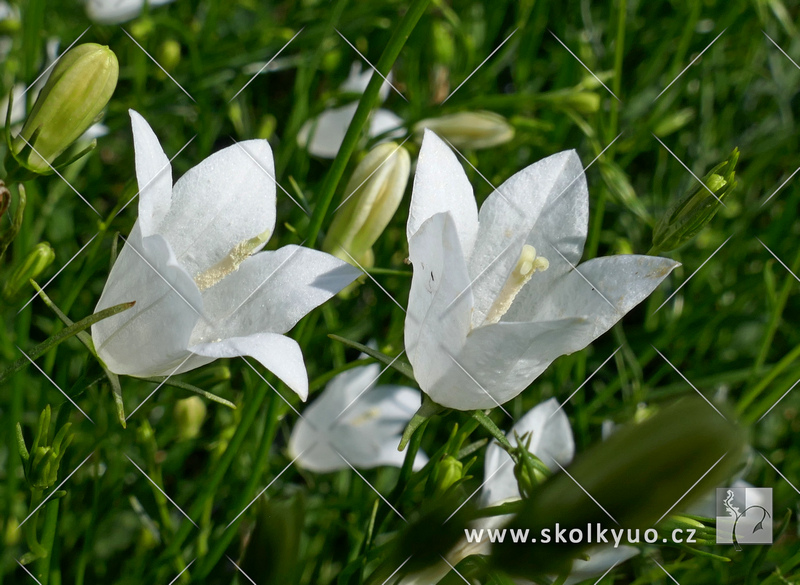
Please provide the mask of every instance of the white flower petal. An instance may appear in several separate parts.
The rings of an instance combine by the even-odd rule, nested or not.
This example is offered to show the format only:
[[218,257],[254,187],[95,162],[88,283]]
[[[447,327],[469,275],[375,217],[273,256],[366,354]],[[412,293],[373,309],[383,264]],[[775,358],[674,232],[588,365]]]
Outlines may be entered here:
[[143,239],[137,222],[116,260],[95,311],[99,311],[124,302],[137,301],[133,308],[97,323],[92,328],[92,337],[99,356],[110,370],[116,373],[142,377],[171,374],[176,367],[190,355],[186,348],[192,331],[202,312],[201,295],[194,282],[178,262],[167,241],[157,234]]
[[[554,397],[537,405],[516,422],[512,429],[506,434],[511,445],[518,445],[515,434],[523,438],[523,444],[527,438],[523,435],[530,434],[529,451],[541,460],[543,464],[552,470],[556,469],[555,461],[564,466],[571,462],[575,452],[575,446],[571,426],[566,415]],[[493,506],[505,500],[521,498],[516,480],[513,461],[506,451],[493,441],[487,448],[484,469],[484,483],[481,496],[481,507]]]
[[[517,262],[524,244],[533,245],[539,255],[549,259],[558,254],[551,248],[555,246],[573,265],[579,261],[586,237],[588,221],[588,192],[581,162],[575,150],[557,153],[529,166],[511,177],[489,196],[480,209],[480,226],[475,246],[469,261],[470,276],[474,279],[475,311],[472,324],[479,327]],[[568,263],[551,261],[548,271],[537,272],[523,290],[514,302],[523,304],[532,302],[544,294],[555,279],[569,269]]]
[[274,229],[276,214],[276,187],[272,152],[267,140],[250,140],[235,144],[211,155],[180,178],[173,188],[171,206],[158,231],[170,242],[180,262],[193,278],[227,257],[237,245],[262,234],[271,234]]
[[305,315],[340,291],[362,273],[356,268],[326,253],[291,244],[275,251],[263,251],[248,258],[241,264],[238,270],[203,292],[203,300],[208,320],[200,321],[192,336],[192,343],[200,343],[219,338],[241,337],[260,332],[286,333]]
[[383,136],[380,142],[391,140],[402,137],[405,132],[403,128],[404,124],[404,120],[389,110],[383,109],[379,109],[373,113],[369,121],[369,137]]
[[435,399],[441,405],[462,410],[493,408],[510,400],[520,393],[558,357],[585,347],[585,340],[594,327],[585,318],[568,318],[550,321],[518,322],[500,322],[475,329],[470,334],[461,352],[455,355],[457,362],[433,385],[437,392]]
[[[363,67],[361,62],[357,61],[352,63],[348,76],[344,83],[340,87],[340,91],[345,92],[363,94],[367,87],[372,77],[374,70],[370,67]],[[390,71],[379,90],[379,98],[381,102],[385,101],[391,88],[389,84],[392,80],[392,72]]]
[[358,106],[358,101],[344,106],[325,110],[316,118],[306,121],[299,131],[297,139],[299,145],[306,148],[310,154],[322,158],[334,159],[343,141],[348,128]]
[[[349,468],[349,464],[357,468],[368,468],[387,465],[401,466],[405,455],[397,450],[402,431],[420,405],[419,391],[399,386],[374,387],[381,370],[377,363],[342,373],[332,380],[320,396],[304,412],[292,432],[289,444],[290,455],[297,458],[301,467],[322,473]],[[422,467],[428,459],[423,453],[419,453],[414,464],[415,469]]]
[[550,291],[528,307],[519,307],[516,300],[506,315],[507,321],[549,320],[585,316],[593,326],[577,346],[585,346],[609,329],[629,311],[648,296],[669,274],[679,263],[667,258],[639,255],[621,255],[593,259],[564,274],[552,283]]
[[158,228],[170,209],[172,197],[172,175],[170,162],[163,150],[153,130],[144,118],[137,112],[129,109],[134,141],[135,158],[137,181],[139,189],[139,222],[143,236],[147,237],[158,232]]
[[214,359],[250,356],[254,358],[279,378],[305,402],[308,395],[308,378],[301,350],[296,341],[288,337],[274,333],[258,333],[247,336],[230,338],[214,342],[205,343],[189,346],[189,350],[198,355]]
[[452,150],[432,131],[425,130],[417,165],[407,226],[407,235],[409,242],[426,220],[438,213],[449,212],[453,219],[465,258],[471,254],[478,231],[478,212],[472,188],[462,167]]
[[617,548],[610,545],[594,547],[587,552],[589,559],[587,560],[577,559],[573,561],[572,568],[569,576],[564,585],[573,585],[604,573],[611,567],[622,563],[639,554],[639,549],[632,546],[623,545]]
[[439,395],[436,383],[454,365],[450,356],[458,356],[469,331],[472,300],[467,269],[452,216],[448,213],[439,213],[425,221],[409,241],[409,255],[414,268],[405,323],[405,347],[419,386],[436,402],[449,397]]
[[[139,15],[143,9],[145,4],[145,0],[88,0],[86,8],[88,17],[92,20],[101,24],[118,24],[132,19]],[[150,7],[166,4],[175,0],[149,0]]]

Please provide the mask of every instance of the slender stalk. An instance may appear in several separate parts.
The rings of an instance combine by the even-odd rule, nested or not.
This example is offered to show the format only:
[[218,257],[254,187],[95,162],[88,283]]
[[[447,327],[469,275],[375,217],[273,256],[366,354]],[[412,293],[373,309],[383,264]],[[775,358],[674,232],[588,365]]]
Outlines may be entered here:
[[[780,323],[783,312],[793,287],[796,281],[792,275],[786,275],[784,282],[776,303],[774,307],[755,362],[753,366],[753,375],[764,365],[775,334]],[[800,247],[791,265],[791,271],[796,274],[800,267]]]
[[[268,398],[268,402],[265,425],[257,450],[252,472],[236,503],[230,511],[238,513],[252,501],[253,495],[266,469],[270,451],[276,434],[279,412],[280,398],[273,392]],[[244,516],[244,514],[231,523],[215,541],[209,553],[203,560],[194,575],[196,579],[200,580],[205,578],[226,551],[232,539],[238,534],[237,529]]]
[[41,585],[48,585],[50,574],[53,545],[57,528],[57,524],[60,501],[60,498],[54,498],[45,505],[45,518],[42,531],[41,545],[45,552],[45,555],[37,560],[35,564],[34,572]]
[[361,136],[362,129],[378,99],[379,90],[383,82],[382,76],[387,75],[421,16],[425,11],[430,0],[414,0],[390,39],[376,66],[381,75],[377,75],[373,75],[359,102],[357,109],[338,152],[320,190],[318,201],[311,218],[306,243],[309,247],[313,247],[317,240],[328,210],[332,204],[337,187]]

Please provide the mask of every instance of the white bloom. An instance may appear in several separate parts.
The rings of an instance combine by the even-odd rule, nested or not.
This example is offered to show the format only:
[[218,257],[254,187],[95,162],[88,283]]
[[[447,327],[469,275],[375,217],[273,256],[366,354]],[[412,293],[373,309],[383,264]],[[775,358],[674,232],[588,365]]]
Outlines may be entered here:
[[[370,468],[380,466],[401,466],[406,455],[396,449],[403,430],[421,404],[419,391],[411,388],[393,385],[374,386],[382,369],[378,363],[345,371],[333,378],[319,397],[306,409],[293,429],[289,443],[290,456],[297,459],[298,466],[316,472],[323,473],[349,468],[348,463],[357,468]],[[419,452],[414,462],[414,470],[420,469],[428,460],[424,453]]]
[[491,408],[518,395],[558,357],[584,348],[654,290],[678,263],[666,258],[632,255],[597,258],[578,265],[588,231],[588,193],[581,163],[575,151],[557,153],[516,173],[486,199],[479,214],[471,186],[454,153],[437,135],[426,129],[417,165],[407,230],[410,257],[414,270],[405,325],[406,349],[420,387],[438,404],[462,410]]
[[292,245],[272,251],[258,253],[271,236],[275,225],[276,198],[272,152],[266,140],[245,141],[217,152],[186,173],[173,187],[169,162],[149,124],[137,113],[131,110],[139,194],[139,218],[113,266],[96,311],[127,301],[136,301],[135,307],[92,326],[92,336],[99,356],[114,373],[145,377],[185,372],[222,357],[253,356],[305,400],[309,386],[300,348],[295,341],[283,335],[302,317],[343,288],[361,273],[328,254]]
[[[512,445],[517,446],[517,435],[525,445],[530,437],[529,451],[551,470],[557,469],[556,462],[562,466],[568,465],[574,457],[575,449],[573,434],[568,418],[555,399],[552,398],[539,404],[517,421],[506,437]],[[484,467],[484,483],[481,489],[481,507],[489,507],[522,499],[514,472],[514,464],[509,454],[494,441],[487,449]],[[639,553],[637,548],[622,545],[618,550],[610,547],[596,547],[589,550],[590,560],[574,560],[567,583],[572,584],[604,572],[614,564],[618,564]],[[481,542],[469,543],[464,537],[446,556],[447,562],[454,566],[470,555],[489,555],[491,547],[488,537],[484,536]],[[450,570],[450,566],[444,562],[400,579],[395,585],[432,585],[442,579]],[[501,529],[512,518],[511,514],[481,518],[470,526],[476,530]],[[527,580],[514,580],[519,585],[529,585]]]
[[[86,9],[88,17],[95,22],[102,24],[117,24],[125,22],[138,16],[144,8],[146,0],[88,0],[86,4]],[[167,4],[175,0],[147,0],[148,7],[153,7]]]
[[[350,124],[358,106],[358,101],[343,106],[325,110],[318,116],[305,122],[298,133],[297,140],[299,145],[306,148],[312,155],[322,158],[334,158],[338,152]],[[403,135],[403,120],[391,111],[384,109],[379,109],[370,116],[367,135],[372,138],[386,134],[384,139],[391,140]],[[360,63],[354,63],[347,79],[340,87],[340,91],[347,93],[363,93],[373,73],[371,69],[362,73]],[[380,99],[384,102],[391,87],[385,81],[380,90]],[[386,79],[392,79],[390,74]]]

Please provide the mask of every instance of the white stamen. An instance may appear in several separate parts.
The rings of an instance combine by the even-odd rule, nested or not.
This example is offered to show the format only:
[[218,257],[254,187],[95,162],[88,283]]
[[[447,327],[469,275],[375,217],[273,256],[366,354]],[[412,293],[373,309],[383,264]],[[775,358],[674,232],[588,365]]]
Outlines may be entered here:
[[201,292],[213,286],[219,282],[225,277],[238,270],[240,264],[250,256],[257,249],[269,239],[271,231],[267,230],[261,234],[239,243],[231,250],[227,256],[214,265],[197,275],[194,280]]
[[537,271],[546,271],[550,265],[546,258],[536,255],[536,249],[532,246],[527,244],[523,247],[518,261],[491,307],[488,313],[483,325],[497,323],[509,309],[518,293]]

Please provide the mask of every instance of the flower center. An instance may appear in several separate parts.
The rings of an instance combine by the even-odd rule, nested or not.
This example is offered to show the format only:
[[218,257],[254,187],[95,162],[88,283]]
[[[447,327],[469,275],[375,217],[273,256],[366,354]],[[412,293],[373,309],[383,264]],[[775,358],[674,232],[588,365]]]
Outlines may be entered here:
[[532,246],[527,244],[523,247],[516,265],[512,271],[488,312],[483,325],[497,323],[509,309],[518,293],[537,271],[543,272],[549,268],[549,262],[546,258],[536,255],[536,249]]
[[270,236],[270,231],[268,230],[261,234],[239,243],[230,251],[228,255],[218,262],[195,277],[195,282],[201,292],[213,286],[219,282],[224,278],[237,270],[242,262],[252,255],[252,253],[268,240]]

